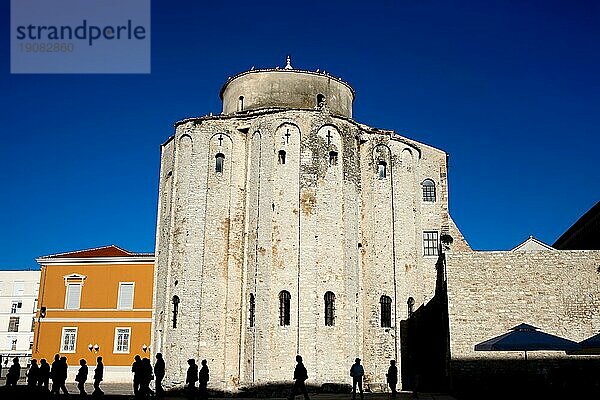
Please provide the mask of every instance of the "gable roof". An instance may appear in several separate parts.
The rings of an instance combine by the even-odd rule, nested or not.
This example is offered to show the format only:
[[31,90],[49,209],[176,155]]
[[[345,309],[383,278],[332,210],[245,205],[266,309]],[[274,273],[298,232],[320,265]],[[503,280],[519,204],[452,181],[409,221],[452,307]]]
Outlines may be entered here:
[[39,257],[39,260],[61,258],[85,258],[108,257],[142,257],[153,256],[153,253],[134,253],[114,245],[105,246],[62,253],[53,254]]
[[509,251],[512,252],[523,251],[546,251],[550,250],[552,251],[556,251],[556,249],[541,241],[537,239],[532,236],[528,236],[530,237]]

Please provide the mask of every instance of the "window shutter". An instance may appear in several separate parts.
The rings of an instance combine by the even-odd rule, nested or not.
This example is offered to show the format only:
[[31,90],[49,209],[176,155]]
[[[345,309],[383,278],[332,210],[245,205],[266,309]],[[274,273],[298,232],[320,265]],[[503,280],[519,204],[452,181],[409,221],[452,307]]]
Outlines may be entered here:
[[134,283],[129,283],[125,284],[121,283],[119,287],[119,300],[118,309],[133,309]]
[[69,284],[67,287],[67,294],[66,309],[80,309],[81,284]]

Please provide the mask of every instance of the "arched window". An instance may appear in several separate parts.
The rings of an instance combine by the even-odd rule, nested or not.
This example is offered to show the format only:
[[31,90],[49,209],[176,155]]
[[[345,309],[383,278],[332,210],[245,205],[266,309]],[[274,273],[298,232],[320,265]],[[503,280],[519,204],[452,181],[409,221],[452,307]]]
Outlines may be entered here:
[[338,153],[334,151],[330,151],[332,152],[329,152],[329,166],[332,166],[337,165],[338,161]]
[[325,292],[324,298],[325,314],[324,312],[325,318],[325,326],[334,326],[335,322],[335,295],[332,291]]
[[172,299],[173,307],[173,328],[176,328],[177,326],[178,310],[180,301],[179,297],[175,295]]
[[385,295],[382,295],[380,299],[381,313],[381,327],[385,327],[387,328],[391,327],[391,305],[392,301],[390,297]]
[[289,292],[284,290],[279,293],[279,316],[280,326],[290,326],[290,304],[291,296]]
[[415,302],[413,297],[409,297],[407,302],[408,312],[408,317],[410,318],[412,315],[414,311],[414,304]]
[[254,327],[255,319],[255,298],[254,294],[251,293],[250,295],[249,312],[249,325],[250,327]]
[[436,190],[435,183],[430,179],[425,179],[422,184],[423,192],[423,201],[428,202],[435,202],[436,200]]
[[325,103],[326,99],[324,95],[322,94],[317,94],[316,98],[317,108],[322,108]]
[[286,163],[286,152],[284,150],[280,150],[278,154],[278,163],[283,165],[284,164]]
[[240,112],[244,110],[244,96],[239,96],[238,103],[238,110],[236,111]]
[[387,175],[387,173],[386,168],[387,170],[387,165],[385,161],[379,161],[378,164],[378,175],[379,179],[385,179]]
[[223,153],[217,153],[215,157],[216,159],[215,168],[215,172],[218,173],[223,173],[224,161],[225,157]]

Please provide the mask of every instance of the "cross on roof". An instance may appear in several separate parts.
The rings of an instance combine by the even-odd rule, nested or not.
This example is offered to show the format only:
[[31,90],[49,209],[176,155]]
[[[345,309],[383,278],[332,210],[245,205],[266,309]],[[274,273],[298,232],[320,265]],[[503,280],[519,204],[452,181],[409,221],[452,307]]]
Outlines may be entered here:
[[289,129],[287,129],[285,135],[284,133],[286,144],[289,144],[289,139],[291,135],[289,132]]
[[329,129],[327,132],[326,138],[327,136],[328,141],[328,145],[331,144],[331,140],[333,136],[331,134]]
[[219,144],[219,146],[222,146],[223,137],[221,134],[218,138]]

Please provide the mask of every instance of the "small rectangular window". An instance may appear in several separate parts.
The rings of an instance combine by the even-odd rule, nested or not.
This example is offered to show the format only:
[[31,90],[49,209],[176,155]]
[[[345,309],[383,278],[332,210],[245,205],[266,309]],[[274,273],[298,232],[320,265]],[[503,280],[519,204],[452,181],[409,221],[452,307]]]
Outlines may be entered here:
[[10,317],[9,321],[8,332],[18,332],[19,330],[19,317]]
[[11,309],[10,313],[12,314],[16,314],[18,311],[18,309],[22,308],[22,302],[20,301],[13,301],[11,305]]
[[119,282],[118,303],[118,309],[133,309],[134,289],[134,282]]
[[31,328],[31,332],[34,332],[35,328],[35,317],[33,317],[32,320]]
[[119,328],[119,327],[115,329],[114,348],[114,353],[129,353],[130,349],[131,328],[128,327],[124,328]]
[[434,256],[438,255],[438,244],[439,246],[438,237],[438,231],[423,231],[423,254],[426,256]]
[[17,338],[13,336],[8,336],[7,338],[7,342],[6,349],[9,350],[13,350],[11,351],[17,350]]
[[329,154],[329,166],[333,166],[337,165],[338,161],[338,153],[334,151],[331,151]]
[[80,283],[69,283],[66,288],[65,309],[79,309],[80,307],[81,290],[82,286]]
[[62,327],[61,344],[61,352],[68,353],[74,353],[76,350],[77,327]]

